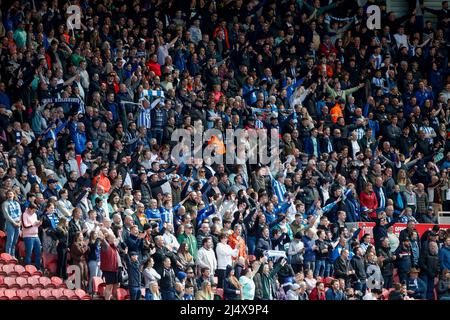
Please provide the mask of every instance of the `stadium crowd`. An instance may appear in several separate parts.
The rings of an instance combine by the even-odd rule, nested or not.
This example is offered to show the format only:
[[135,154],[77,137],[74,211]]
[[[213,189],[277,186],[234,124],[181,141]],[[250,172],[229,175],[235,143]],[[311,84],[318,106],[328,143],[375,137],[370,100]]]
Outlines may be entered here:
[[[450,75],[449,70],[450,12],[446,0],[439,11],[410,0],[408,14],[400,17],[386,10],[385,1],[319,0],[166,0],[1,1],[0,30],[0,228],[7,234],[1,250],[42,270],[68,279],[67,266],[79,265],[83,288],[93,291],[93,278],[102,277],[106,284],[105,299],[115,299],[118,286],[128,288],[131,299],[157,300],[374,300],[382,298],[382,288],[390,290],[389,299],[450,299],[450,232],[438,226],[439,211],[450,211]],[[176,142],[171,135],[179,127],[196,133],[209,129],[279,130],[280,151],[272,165],[212,163],[211,157],[195,161],[175,163],[171,154]],[[373,3],[381,7],[381,29],[368,29],[366,8]],[[65,12],[70,4],[79,6],[82,12],[80,22]],[[420,236],[414,226],[419,222],[435,225]],[[364,233],[359,223],[375,222],[373,233]],[[408,223],[398,236],[393,229],[394,223]],[[423,19],[427,11],[437,16],[437,23]]]

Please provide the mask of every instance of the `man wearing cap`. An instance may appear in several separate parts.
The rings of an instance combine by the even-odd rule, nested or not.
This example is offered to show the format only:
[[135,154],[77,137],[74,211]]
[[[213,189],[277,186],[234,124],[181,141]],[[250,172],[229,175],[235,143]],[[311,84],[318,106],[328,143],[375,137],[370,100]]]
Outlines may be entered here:
[[299,300],[300,285],[296,283],[294,283],[288,291],[286,295],[286,300]]
[[397,264],[397,269],[400,282],[406,281],[407,280],[407,276],[412,266],[413,266],[412,255],[411,245],[409,237],[406,237],[402,242],[395,252]]
[[56,188],[57,182],[57,180],[53,179],[49,179],[47,182],[47,187],[43,194],[45,199],[47,199],[53,196],[54,197],[59,198],[59,196]]
[[[140,300],[141,296],[141,279],[142,275],[140,269],[140,265],[139,256],[138,252],[134,251],[130,251],[125,255],[125,259],[127,264],[128,280],[128,285],[130,293],[130,300]],[[128,247],[126,250],[127,251]]]
[[424,281],[418,277],[421,269],[411,268],[407,282],[407,292],[409,296],[415,299],[425,299],[426,297],[426,293],[427,289],[426,285]]

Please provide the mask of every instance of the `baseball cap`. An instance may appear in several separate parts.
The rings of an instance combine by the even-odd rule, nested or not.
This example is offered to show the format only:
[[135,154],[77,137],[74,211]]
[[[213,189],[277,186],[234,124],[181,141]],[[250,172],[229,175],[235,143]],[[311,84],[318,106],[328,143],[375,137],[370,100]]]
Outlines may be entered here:
[[300,285],[296,283],[294,283],[291,287],[292,290],[296,290],[300,288]]

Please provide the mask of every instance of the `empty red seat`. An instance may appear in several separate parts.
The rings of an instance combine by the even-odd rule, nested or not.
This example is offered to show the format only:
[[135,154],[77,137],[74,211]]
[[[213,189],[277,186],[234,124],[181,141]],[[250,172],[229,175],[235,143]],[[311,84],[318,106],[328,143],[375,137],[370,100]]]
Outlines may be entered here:
[[[64,289],[52,289],[51,291],[51,295],[55,297],[57,299],[61,299],[64,295]],[[66,298],[67,300],[67,297]]]
[[18,277],[15,279],[17,284],[18,284],[20,288],[29,288],[31,287],[29,283],[28,282],[27,278],[22,277]]
[[70,299],[75,296],[77,296],[75,291],[68,289],[63,289],[63,293],[65,297],[66,296]]
[[4,264],[2,268],[2,275],[7,276],[18,276],[18,274],[14,269],[14,265],[12,264]]
[[19,275],[24,272],[25,272],[25,268],[21,265],[18,264],[14,266],[14,271],[18,273]]
[[120,300],[126,300],[128,295],[129,298],[129,295],[128,290],[127,290],[123,288],[118,288],[117,293],[117,299]]
[[27,297],[28,297],[28,293],[26,289],[18,289],[20,290],[16,290],[16,295],[22,300]]
[[27,292],[29,297],[30,297],[34,300],[36,300],[40,295],[40,289],[29,289]]
[[20,287],[21,286],[16,283],[16,278],[10,277],[5,277],[4,280],[4,284],[10,289],[15,288],[19,289]]
[[16,291],[15,289],[6,289],[4,293],[5,296],[10,300],[19,300],[21,299],[17,296]]
[[7,263],[11,260],[12,260],[12,256],[10,254],[6,253],[1,253],[0,256],[0,261],[4,261],[2,262]]
[[45,287],[46,288],[48,288],[49,285],[52,285],[53,286],[51,282],[50,278],[46,277],[39,277],[39,283]]
[[74,292],[77,296],[81,297],[87,294],[86,293],[83,289],[75,289]]
[[46,289],[41,289],[39,293],[39,297],[44,298],[42,299],[47,299],[52,296],[52,294],[50,290]]
[[37,269],[34,265],[26,265],[25,268],[26,272],[28,272],[31,276],[36,275],[42,276],[42,272],[38,270]]
[[39,277],[37,276],[30,276],[32,277],[28,277],[27,280],[28,284],[33,288],[37,288],[39,287],[43,288],[43,285],[39,283]]
[[54,288],[59,288],[63,286],[64,284],[63,280],[60,278],[56,276],[52,276],[54,277],[51,277],[51,283],[56,287]]
[[98,294],[99,294],[99,286],[105,281],[102,278],[98,277],[94,276],[96,277],[92,277],[92,287],[93,293]]

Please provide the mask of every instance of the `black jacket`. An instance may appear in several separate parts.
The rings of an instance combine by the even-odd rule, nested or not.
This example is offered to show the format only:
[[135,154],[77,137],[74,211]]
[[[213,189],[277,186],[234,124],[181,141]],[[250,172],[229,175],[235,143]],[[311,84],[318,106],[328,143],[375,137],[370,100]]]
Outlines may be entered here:
[[165,290],[170,290],[171,288],[174,289],[176,281],[176,278],[174,270],[171,268],[169,269],[163,268],[161,272],[160,287],[162,291]]
[[341,278],[347,281],[349,278],[348,271],[354,270],[349,260],[345,260],[340,257],[335,261],[334,266],[334,272],[335,278]]
[[380,247],[378,250],[378,256],[380,256],[384,258],[381,268],[381,272],[383,276],[391,276],[393,275],[394,267],[394,254],[391,252],[389,246],[388,248]]
[[436,255],[428,254],[423,253],[420,257],[419,262],[420,267],[422,274],[424,274],[428,276],[426,277],[431,277],[433,278],[439,275],[440,267],[439,255],[437,253]]
[[355,274],[357,279],[363,281],[365,281],[367,278],[366,272],[365,263],[362,257],[355,255],[352,259],[350,263],[352,268],[355,270]]

